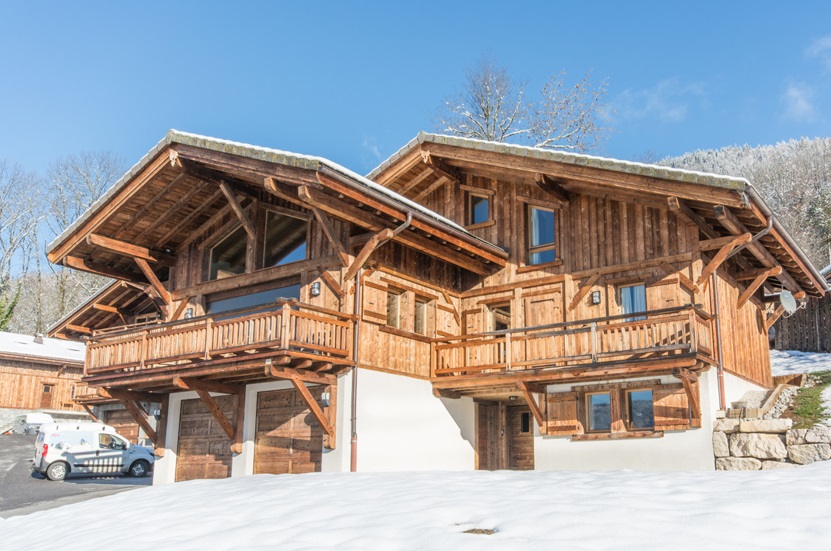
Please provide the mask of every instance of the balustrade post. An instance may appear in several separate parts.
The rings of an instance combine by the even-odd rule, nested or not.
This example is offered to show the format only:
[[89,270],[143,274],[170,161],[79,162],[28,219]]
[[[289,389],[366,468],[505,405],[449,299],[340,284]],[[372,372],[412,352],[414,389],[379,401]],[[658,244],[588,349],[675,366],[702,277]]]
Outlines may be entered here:
[[697,322],[696,313],[694,309],[690,309],[690,319],[689,323],[690,327],[689,332],[690,345],[690,349],[692,353],[696,353],[698,348],[697,337],[697,331],[696,326]]
[[139,365],[140,369],[144,369],[146,356],[147,352],[147,329],[142,332],[142,338],[140,346],[139,355]]
[[597,322],[591,322],[591,357],[592,363],[596,363],[597,359]]
[[205,343],[204,360],[210,360],[211,358],[210,354],[211,350],[212,336],[212,318],[208,317],[205,323]]
[[290,348],[291,310],[289,303],[284,303],[281,308],[281,325],[280,348],[287,350]]
[[505,357],[506,370],[511,370],[511,361],[512,357],[511,342],[511,333],[505,333],[505,353],[506,359]]

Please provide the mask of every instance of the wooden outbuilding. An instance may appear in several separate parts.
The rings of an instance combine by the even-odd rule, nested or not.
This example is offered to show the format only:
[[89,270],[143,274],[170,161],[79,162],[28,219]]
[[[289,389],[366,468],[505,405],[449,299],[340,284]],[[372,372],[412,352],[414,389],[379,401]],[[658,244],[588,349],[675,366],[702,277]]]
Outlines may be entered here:
[[84,380],[105,398],[118,401],[147,430],[146,401],[161,403],[158,431],[150,431],[160,457],[155,475],[161,481],[267,472],[450,468],[712,468],[711,428],[715,413],[748,390],[772,386],[766,330],[783,313],[774,296],[786,288],[799,300],[824,295],[826,283],[746,180],[559,152],[422,133],[365,178],[323,158],[319,158],[172,131],[48,248],[50,261],[119,280],[54,328],[56,335],[89,338]]

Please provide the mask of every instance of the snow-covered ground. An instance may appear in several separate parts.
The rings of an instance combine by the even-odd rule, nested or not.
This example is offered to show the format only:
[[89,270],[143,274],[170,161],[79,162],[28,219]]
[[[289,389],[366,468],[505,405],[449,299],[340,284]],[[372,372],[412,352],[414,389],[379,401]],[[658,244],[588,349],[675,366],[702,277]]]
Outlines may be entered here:
[[811,352],[804,352],[791,350],[785,351],[771,350],[770,354],[771,360],[771,368],[774,376],[820,371],[831,370],[831,354],[827,353]]
[[[461,550],[500,549],[698,550],[703,549],[826,549],[831,541],[831,462],[790,469],[748,472],[649,473],[625,471],[600,473],[555,472],[461,472],[352,474],[262,475],[211,481],[196,481],[152,487],[0,521],[0,548],[12,550],[85,550],[108,543],[133,549],[240,549]],[[495,530],[494,535],[464,534],[474,528]]]

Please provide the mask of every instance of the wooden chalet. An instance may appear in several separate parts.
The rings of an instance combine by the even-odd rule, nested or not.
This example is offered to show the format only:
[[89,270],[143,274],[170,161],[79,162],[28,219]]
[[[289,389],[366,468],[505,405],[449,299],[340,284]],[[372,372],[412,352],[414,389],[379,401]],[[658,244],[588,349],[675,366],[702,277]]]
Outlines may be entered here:
[[[775,295],[785,288],[800,300],[825,294],[825,282],[746,180],[423,133],[365,178],[324,159],[172,131],[48,248],[50,261],[119,280],[59,323],[53,334],[88,340],[84,381],[99,388],[101,398],[119,401],[156,442],[158,481],[270,472],[451,468],[712,468],[711,429],[714,413],[747,390],[771,386],[766,330],[782,312]],[[161,403],[158,430],[151,429],[143,402]]]

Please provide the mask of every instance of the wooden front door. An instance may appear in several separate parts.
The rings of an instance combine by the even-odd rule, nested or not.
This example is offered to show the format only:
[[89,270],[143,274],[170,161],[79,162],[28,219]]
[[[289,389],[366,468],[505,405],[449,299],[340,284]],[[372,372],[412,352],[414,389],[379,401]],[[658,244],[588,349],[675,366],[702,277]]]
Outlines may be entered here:
[[524,405],[511,406],[504,402],[478,402],[477,407],[477,441],[476,445],[478,461],[477,468],[481,470],[534,470],[534,459],[533,419],[528,407]]
[[[232,453],[230,449],[232,442],[215,418],[200,399],[182,400],[177,452],[176,481],[196,479],[217,479],[230,477]],[[214,397],[215,402],[233,425],[237,409],[237,396],[225,395]]]
[[45,409],[51,409],[53,405],[54,386],[50,384],[44,384],[42,387],[42,394],[41,399],[40,408]]
[[[254,473],[284,474],[291,473],[320,472],[321,468],[323,432],[300,395],[296,390],[279,390],[259,393],[257,403],[257,421],[254,458]],[[310,387],[310,391],[317,401],[323,387]]]

